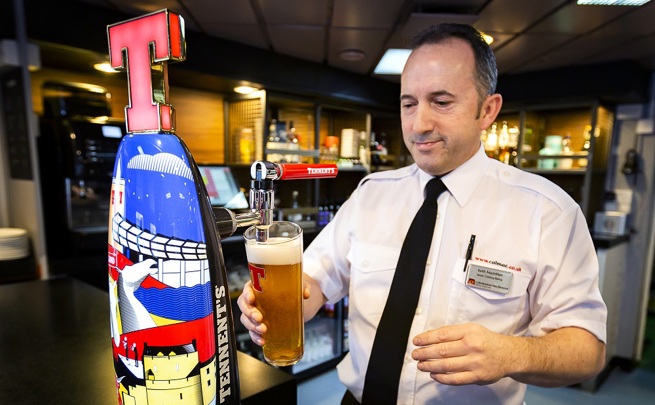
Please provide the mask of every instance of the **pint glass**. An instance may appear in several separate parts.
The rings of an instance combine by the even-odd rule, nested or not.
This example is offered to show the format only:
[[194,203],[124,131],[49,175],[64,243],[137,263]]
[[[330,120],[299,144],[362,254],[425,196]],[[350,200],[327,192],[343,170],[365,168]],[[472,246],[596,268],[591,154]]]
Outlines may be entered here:
[[244,233],[249,270],[256,299],[256,307],[261,311],[267,330],[263,336],[265,340],[263,351],[265,361],[276,366],[287,366],[297,363],[303,356],[304,331],[302,287],[302,228],[295,223],[287,222],[273,222],[268,231],[268,237],[264,242],[256,240],[256,226],[251,227]]

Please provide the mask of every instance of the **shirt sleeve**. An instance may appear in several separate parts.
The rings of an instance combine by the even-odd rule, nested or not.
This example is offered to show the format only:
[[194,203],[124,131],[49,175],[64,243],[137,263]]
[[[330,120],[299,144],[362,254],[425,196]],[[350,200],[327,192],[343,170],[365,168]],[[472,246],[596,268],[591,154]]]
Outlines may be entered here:
[[348,256],[350,249],[351,231],[349,223],[355,209],[356,201],[355,192],[341,207],[331,222],[321,231],[304,252],[303,259],[303,271],[317,282],[328,301],[332,303],[336,303],[348,294],[350,275],[350,263]]
[[529,327],[529,334],[533,336],[542,336],[553,330],[565,327],[578,327],[589,331],[602,341],[606,343],[606,329],[607,309],[599,291],[599,267],[594,245],[587,227],[587,223],[576,203],[560,213],[557,218],[545,218],[542,223],[544,228],[540,242],[537,277],[531,288],[530,306],[532,313],[532,320]]

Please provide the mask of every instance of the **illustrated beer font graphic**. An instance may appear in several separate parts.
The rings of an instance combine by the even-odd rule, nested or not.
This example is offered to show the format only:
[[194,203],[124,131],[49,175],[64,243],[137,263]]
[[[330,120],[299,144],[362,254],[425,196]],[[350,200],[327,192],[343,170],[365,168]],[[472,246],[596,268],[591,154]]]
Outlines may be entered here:
[[107,27],[111,67],[127,71],[129,103],[125,110],[127,132],[117,152],[111,191],[108,250],[108,266],[111,330],[118,404],[238,404],[240,400],[236,348],[226,272],[215,221],[204,184],[193,159],[185,145],[175,134],[175,116],[173,107],[168,103],[168,62],[185,60],[184,23],[182,17],[172,11],[164,10]]
[[[302,231],[297,225],[289,223],[284,240],[279,246],[278,223],[273,221],[274,199],[273,180],[331,178],[337,175],[336,164],[282,164],[258,161],[251,165],[250,212],[237,215],[228,209],[212,207],[202,178],[190,152],[175,132],[175,112],[168,100],[168,62],[182,61],[187,57],[183,18],[175,12],[162,10],[107,27],[111,66],[127,72],[129,104],[125,109],[127,134],[122,140],[117,153],[112,183],[109,213],[108,270],[111,334],[117,398],[120,405],[185,404],[211,405],[240,403],[236,343],[226,270],[219,239],[232,235],[237,227],[250,226],[255,243],[270,245],[271,256],[287,257],[285,244],[291,239],[295,260],[302,254]],[[281,281],[300,288],[301,273],[291,282]],[[300,261],[287,264],[301,272]],[[272,270],[265,269],[265,276],[274,279]],[[271,324],[269,330],[288,329]],[[256,264],[277,266],[274,259],[270,262]],[[265,291],[279,288],[267,285]],[[298,234],[288,233],[292,227]]]

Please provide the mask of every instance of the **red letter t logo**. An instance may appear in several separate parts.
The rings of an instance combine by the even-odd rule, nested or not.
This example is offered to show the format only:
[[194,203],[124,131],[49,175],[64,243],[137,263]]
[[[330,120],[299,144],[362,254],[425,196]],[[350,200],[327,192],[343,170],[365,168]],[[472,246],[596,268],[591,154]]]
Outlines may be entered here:
[[174,110],[168,102],[167,60],[179,61],[184,60],[186,51],[184,40],[183,19],[177,14],[167,10],[163,10],[124,22],[108,26],[110,62],[112,67],[126,69],[128,74],[129,104],[126,108],[126,126],[128,132],[174,132]]
[[260,267],[255,266],[249,263],[248,264],[249,270],[251,274],[251,278],[254,291],[255,290],[258,292],[263,292],[262,285],[261,287],[260,279],[266,279],[265,269]]

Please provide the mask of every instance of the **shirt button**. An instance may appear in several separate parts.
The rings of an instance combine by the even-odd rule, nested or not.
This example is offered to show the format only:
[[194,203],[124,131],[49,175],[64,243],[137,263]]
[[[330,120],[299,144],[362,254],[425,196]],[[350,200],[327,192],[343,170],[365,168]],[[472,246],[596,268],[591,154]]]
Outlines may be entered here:
[[366,261],[364,261],[361,263],[362,267],[367,267],[369,266],[369,262],[365,260]]
[[414,361],[410,354],[407,354],[405,357],[405,362],[408,363],[412,363],[410,362]]
[[510,172],[509,171],[505,171],[504,170],[503,175],[507,177],[508,176],[510,176]]
[[415,312],[416,315],[420,315],[422,313],[422,309],[421,307],[417,307],[416,311]]

